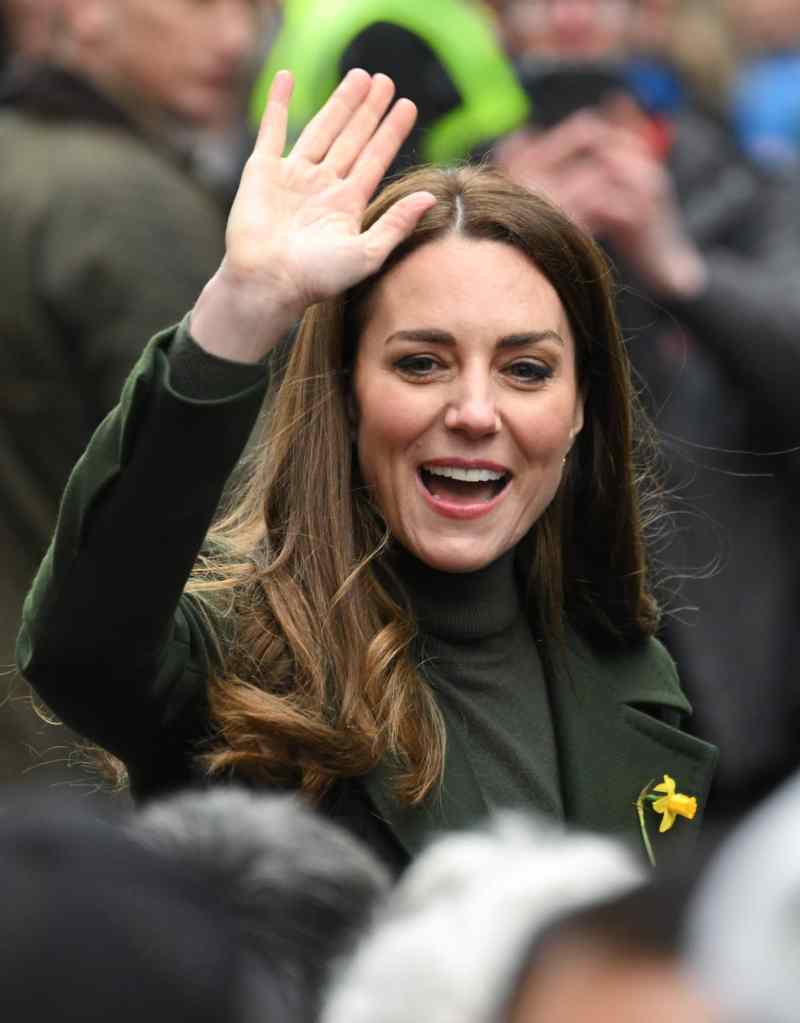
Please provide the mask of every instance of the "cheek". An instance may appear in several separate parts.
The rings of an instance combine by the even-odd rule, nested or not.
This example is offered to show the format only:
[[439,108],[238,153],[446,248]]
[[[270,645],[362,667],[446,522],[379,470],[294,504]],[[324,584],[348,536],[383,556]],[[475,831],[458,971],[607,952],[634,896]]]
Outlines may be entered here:
[[391,464],[391,457],[402,445],[403,431],[397,419],[399,409],[390,402],[385,403],[369,400],[359,405],[356,433],[359,462],[362,477],[368,485],[377,485]]
[[542,409],[519,418],[516,434],[519,446],[526,463],[543,467],[551,465],[559,466],[571,442],[571,433],[574,423],[574,417],[563,409],[549,410]]
[[356,388],[357,400],[357,433],[362,472],[366,479],[382,469],[389,468],[391,458],[401,458],[410,451],[425,432],[431,418],[428,402],[421,401],[419,396],[411,395],[407,387],[398,387],[391,382],[370,389]]

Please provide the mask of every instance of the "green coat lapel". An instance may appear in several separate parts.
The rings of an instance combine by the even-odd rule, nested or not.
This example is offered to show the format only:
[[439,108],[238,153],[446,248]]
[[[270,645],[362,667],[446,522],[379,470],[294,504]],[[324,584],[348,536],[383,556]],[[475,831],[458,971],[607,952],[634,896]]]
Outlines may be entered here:
[[489,808],[485,802],[468,757],[455,730],[448,729],[444,776],[439,791],[419,807],[401,806],[391,793],[392,766],[385,760],[361,780],[374,806],[397,840],[413,859],[438,832],[472,827],[489,816]]
[[661,817],[646,805],[646,819],[657,862],[669,866],[690,853],[697,838],[717,756],[716,748],[679,730],[655,715],[664,710],[677,718],[691,709],[679,687],[674,664],[662,646],[654,640],[645,641],[636,651],[613,655],[599,655],[571,635],[566,652],[555,669],[551,687],[551,703],[559,753],[562,787],[566,820],[577,826],[618,835],[643,852],[643,845],[634,801],[650,780],[661,782],[665,773],[675,779],[679,791],[697,797],[698,811],[693,821],[678,817],[670,831],[658,834]]
[[[716,749],[645,712],[641,707],[672,711],[676,717],[690,712],[690,707],[679,687],[673,662],[661,645],[651,639],[637,650],[617,655],[597,655],[573,635],[551,682],[551,706],[558,747],[565,816],[571,825],[620,836],[645,855],[634,805],[640,790],[651,780],[661,781],[665,772],[675,779],[681,792],[698,797],[698,812],[694,822],[678,818],[669,833],[657,834],[660,817],[647,807],[648,828],[658,862],[670,865],[691,852],[698,833],[717,755]],[[386,760],[361,780],[377,813],[410,857],[416,856],[437,832],[474,826],[490,815],[467,755],[456,732],[450,728],[444,776],[440,792],[420,807],[402,807],[391,794],[392,765]]]

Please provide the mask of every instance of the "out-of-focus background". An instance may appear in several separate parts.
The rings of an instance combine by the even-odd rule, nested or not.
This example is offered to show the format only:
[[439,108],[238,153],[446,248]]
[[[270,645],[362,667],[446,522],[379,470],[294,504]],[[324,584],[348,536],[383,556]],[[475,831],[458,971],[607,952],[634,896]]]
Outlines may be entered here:
[[106,794],[76,738],[33,713],[27,688],[14,672],[14,638],[26,589],[47,546],[67,475],[150,335],[184,316],[222,256],[225,218],[274,69],[291,67],[297,79],[290,130],[295,136],[347,67],[387,72],[420,109],[419,122],[396,164],[487,158],[530,187],[546,191],[600,240],[613,259],[620,283],[619,312],[644,399],[660,432],[671,513],[653,549],[666,610],[663,632],[695,709],[692,730],[722,748],[718,779],[705,817],[722,829],[775,788],[800,761],[800,629],[800,547],[797,543],[800,355],[800,3],[783,0],[284,0],[0,0],[0,666],[0,781],[74,789],[92,798],[127,799]]

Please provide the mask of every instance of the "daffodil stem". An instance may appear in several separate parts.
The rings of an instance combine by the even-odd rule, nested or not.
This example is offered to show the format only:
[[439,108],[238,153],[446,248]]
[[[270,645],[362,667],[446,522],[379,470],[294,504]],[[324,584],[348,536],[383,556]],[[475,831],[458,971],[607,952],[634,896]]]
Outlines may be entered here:
[[655,868],[656,862],[650,839],[648,834],[645,817],[644,806],[644,802],[648,795],[648,791],[653,783],[653,778],[641,791],[635,804],[643,842],[651,866]]

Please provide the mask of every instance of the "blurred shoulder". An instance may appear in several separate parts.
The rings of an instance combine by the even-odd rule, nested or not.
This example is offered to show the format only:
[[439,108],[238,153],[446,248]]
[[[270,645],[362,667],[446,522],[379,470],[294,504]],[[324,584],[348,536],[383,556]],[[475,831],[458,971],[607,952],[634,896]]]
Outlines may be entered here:
[[123,200],[128,204],[146,200],[166,209],[176,202],[180,208],[190,207],[222,220],[222,214],[211,195],[181,166],[179,157],[166,145],[157,144],[134,132],[121,127],[80,121],[50,122],[13,109],[0,110],[0,149],[15,153],[14,167],[4,168],[4,173],[34,191],[39,186],[53,192],[57,190],[64,199],[80,197],[83,203],[108,208],[108,203]]

